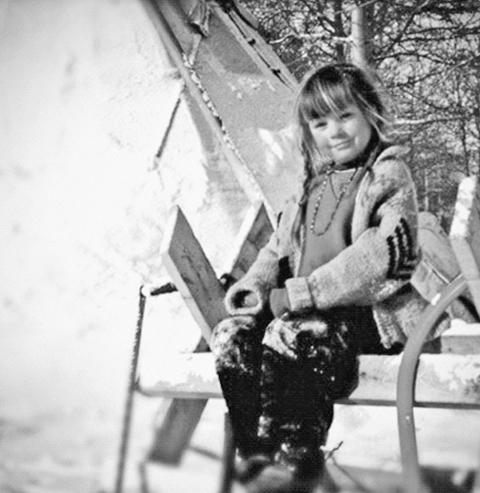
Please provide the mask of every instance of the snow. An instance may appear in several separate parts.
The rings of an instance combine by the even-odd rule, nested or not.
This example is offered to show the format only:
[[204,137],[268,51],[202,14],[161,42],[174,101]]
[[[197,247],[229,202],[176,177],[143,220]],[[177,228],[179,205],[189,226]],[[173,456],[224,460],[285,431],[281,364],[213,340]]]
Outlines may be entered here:
[[[183,85],[170,64],[140,1],[54,0],[4,1],[0,3],[0,147],[2,151],[0,191],[1,229],[0,343],[2,347],[0,401],[0,491],[83,493],[113,490],[137,311],[137,293],[142,282],[153,282],[165,275],[159,253],[163,230],[173,203],[180,204],[216,269],[222,265],[224,248],[232,241],[246,207],[245,198],[214,149],[203,148],[185,102],[181,100],[163,156],[155,158]],[[148,304],[139,372],[152,376],[164,354],[194,345],[199,334],[178,296],[169,295]],[[136,396],[125,489],[138,490],[139,476],[135,466],[150,444],[160,401]],[[210,182],[211,174],[225,176],[226,185]]]
[[[114,491],[121,431],[137,313],[138,289],[143,282],[157,283],[166,276],[159,255],[163,232],[172,205],[179,203],[217,272],[221,271],[247,209],[248,201],[215,145],[203,146],[187,105],[182,97],[169,132],[169,123],[183,86],[170,63],[139,0],[4,0],[0,2],[0,256],[0,343],[3,351],[0,360],[0,491],[34,493],[95,493]],[[181,467],[148,466],[147,479],[160,492],[177,493],[217,491],[224,403],[212,400],[194,437],[194,445],[207,453],[187,453]],[[174,352],[194,346],[200,333],[177,293],[148,300],[138,370],[145,382],[152,381]],[[384,464],[399,469],[394,411],[339,408],[329,443],[330,448],[343,443],[339,452],[360,464],[375,454],[385,457]],[[139,491],[141,476],[137,466],[152,442],[154,425],[161,421],[166,403],[136,395],[125,480],[125,491]],[[428,427],[432,415],[420,410],[418,427],[427,431],[419,440],[427,460],[436,460],[439,455],[450,461],[447,438],[453,415],[442,409],[437,430]],[[469,433],[457,437],[461,444],[463,464],[478,464],[478,443],[471,440],[478,415],[470,414],[462,421]],[[167,142],[162,156],[156,157],[163,138]],[[443,447],[431,447],[435,438]]]

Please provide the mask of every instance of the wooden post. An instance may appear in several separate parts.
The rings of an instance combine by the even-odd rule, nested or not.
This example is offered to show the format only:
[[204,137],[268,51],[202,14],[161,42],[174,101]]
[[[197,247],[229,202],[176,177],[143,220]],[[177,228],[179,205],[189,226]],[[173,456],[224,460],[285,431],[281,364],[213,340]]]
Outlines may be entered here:
[[480,315],[480,181],[478,177],[471,176],[463,179],[459,187],[454,216],[450,233],[451,244],[456,256],[471,293],[477,310]]

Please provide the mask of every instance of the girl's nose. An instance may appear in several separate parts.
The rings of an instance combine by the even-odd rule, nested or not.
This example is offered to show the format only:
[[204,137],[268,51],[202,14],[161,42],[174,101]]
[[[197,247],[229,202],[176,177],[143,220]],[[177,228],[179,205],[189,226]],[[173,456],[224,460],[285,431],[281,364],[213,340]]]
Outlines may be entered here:
[[344,129],[341,121],[336,119],[335,119],[330,122],[330,137],[334,138],[343,136],[344,134]]

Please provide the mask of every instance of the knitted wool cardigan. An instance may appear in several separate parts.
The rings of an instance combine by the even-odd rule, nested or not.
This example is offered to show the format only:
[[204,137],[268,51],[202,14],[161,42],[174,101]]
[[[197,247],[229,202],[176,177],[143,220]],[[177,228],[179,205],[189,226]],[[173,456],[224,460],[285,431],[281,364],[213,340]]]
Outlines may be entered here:
[[[368,305],[372,307],[382,343],[387,348],[398,342],[403,343],[416,326],[420,315],[428,304],[413,287],[409,281],[418,261],[418,213],[415,189],[410,172],[402,159],[405,149],[393,145],[382,152],[361,180],[355,201],[351,227],[352,243],[333,259],[315,270],[308,277],[296,277],[301,259],[303,244],[299,250],[293,246],[291,231],[299,206],[298,195],[288,201],[275,231],[245,276],[229,289],[224,302],[230,315],[257,315],[267,306],[271,289],[278,286],[279,270],[279,260],[287,257],[293,276],[285,282],[292,313],[313,310],[326,310],[333,307],[346,307],[356,305]],[[256,295],[257,305],[244,307],[240,301],[249,293]]]

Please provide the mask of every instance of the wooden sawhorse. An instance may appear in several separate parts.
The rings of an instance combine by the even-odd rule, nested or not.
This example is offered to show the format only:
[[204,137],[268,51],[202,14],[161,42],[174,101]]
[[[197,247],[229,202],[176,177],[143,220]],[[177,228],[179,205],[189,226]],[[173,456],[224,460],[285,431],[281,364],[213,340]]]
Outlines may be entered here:
[[[361,355],[359,362],[359,383],[355,390],[340,404],[391,405],[397,407],[398,425],[405,489],[406,493],[421,493],[429,491],[423,481],[418,459],[413,406],[439,408],[480,409],[480,356],[478,335],[470,339],[458,341],[445,334],[441,339],[442,353],[425,355],[422,351],[426,338],[445,309],[468,288],[480,314],[480,199],[478,179],[470,177],[461,182],[450,239],[462,273],[434,298],[424,314],[417,330],[409,339],[402,354],[393,356]],[[162,257],[173,282],[194,315],[202,331],[203,340],[194,353],[179,355],[175,383],[170,382],[167,371],[153,387],[141,389],[145,394],[173,399],[164,423],[158,432],[153,457],[170,463],[178,461],[192,434],[207,400],[211,398],[223,398],[215,372],[212,354],[206,351],[212,328],[226,316],[223,304],[224,285],[217,278],[180,209],[176,208],[171,218],[164,241]],[[245,273],[273,230],[264,208],[259,206],[250,213],[241,230],[235,256],[228,276],[237,279]],[[231,434],[227,425],[220,492],[230,492],[235,454]],[[475,493],[480,487],[478,479]]]

